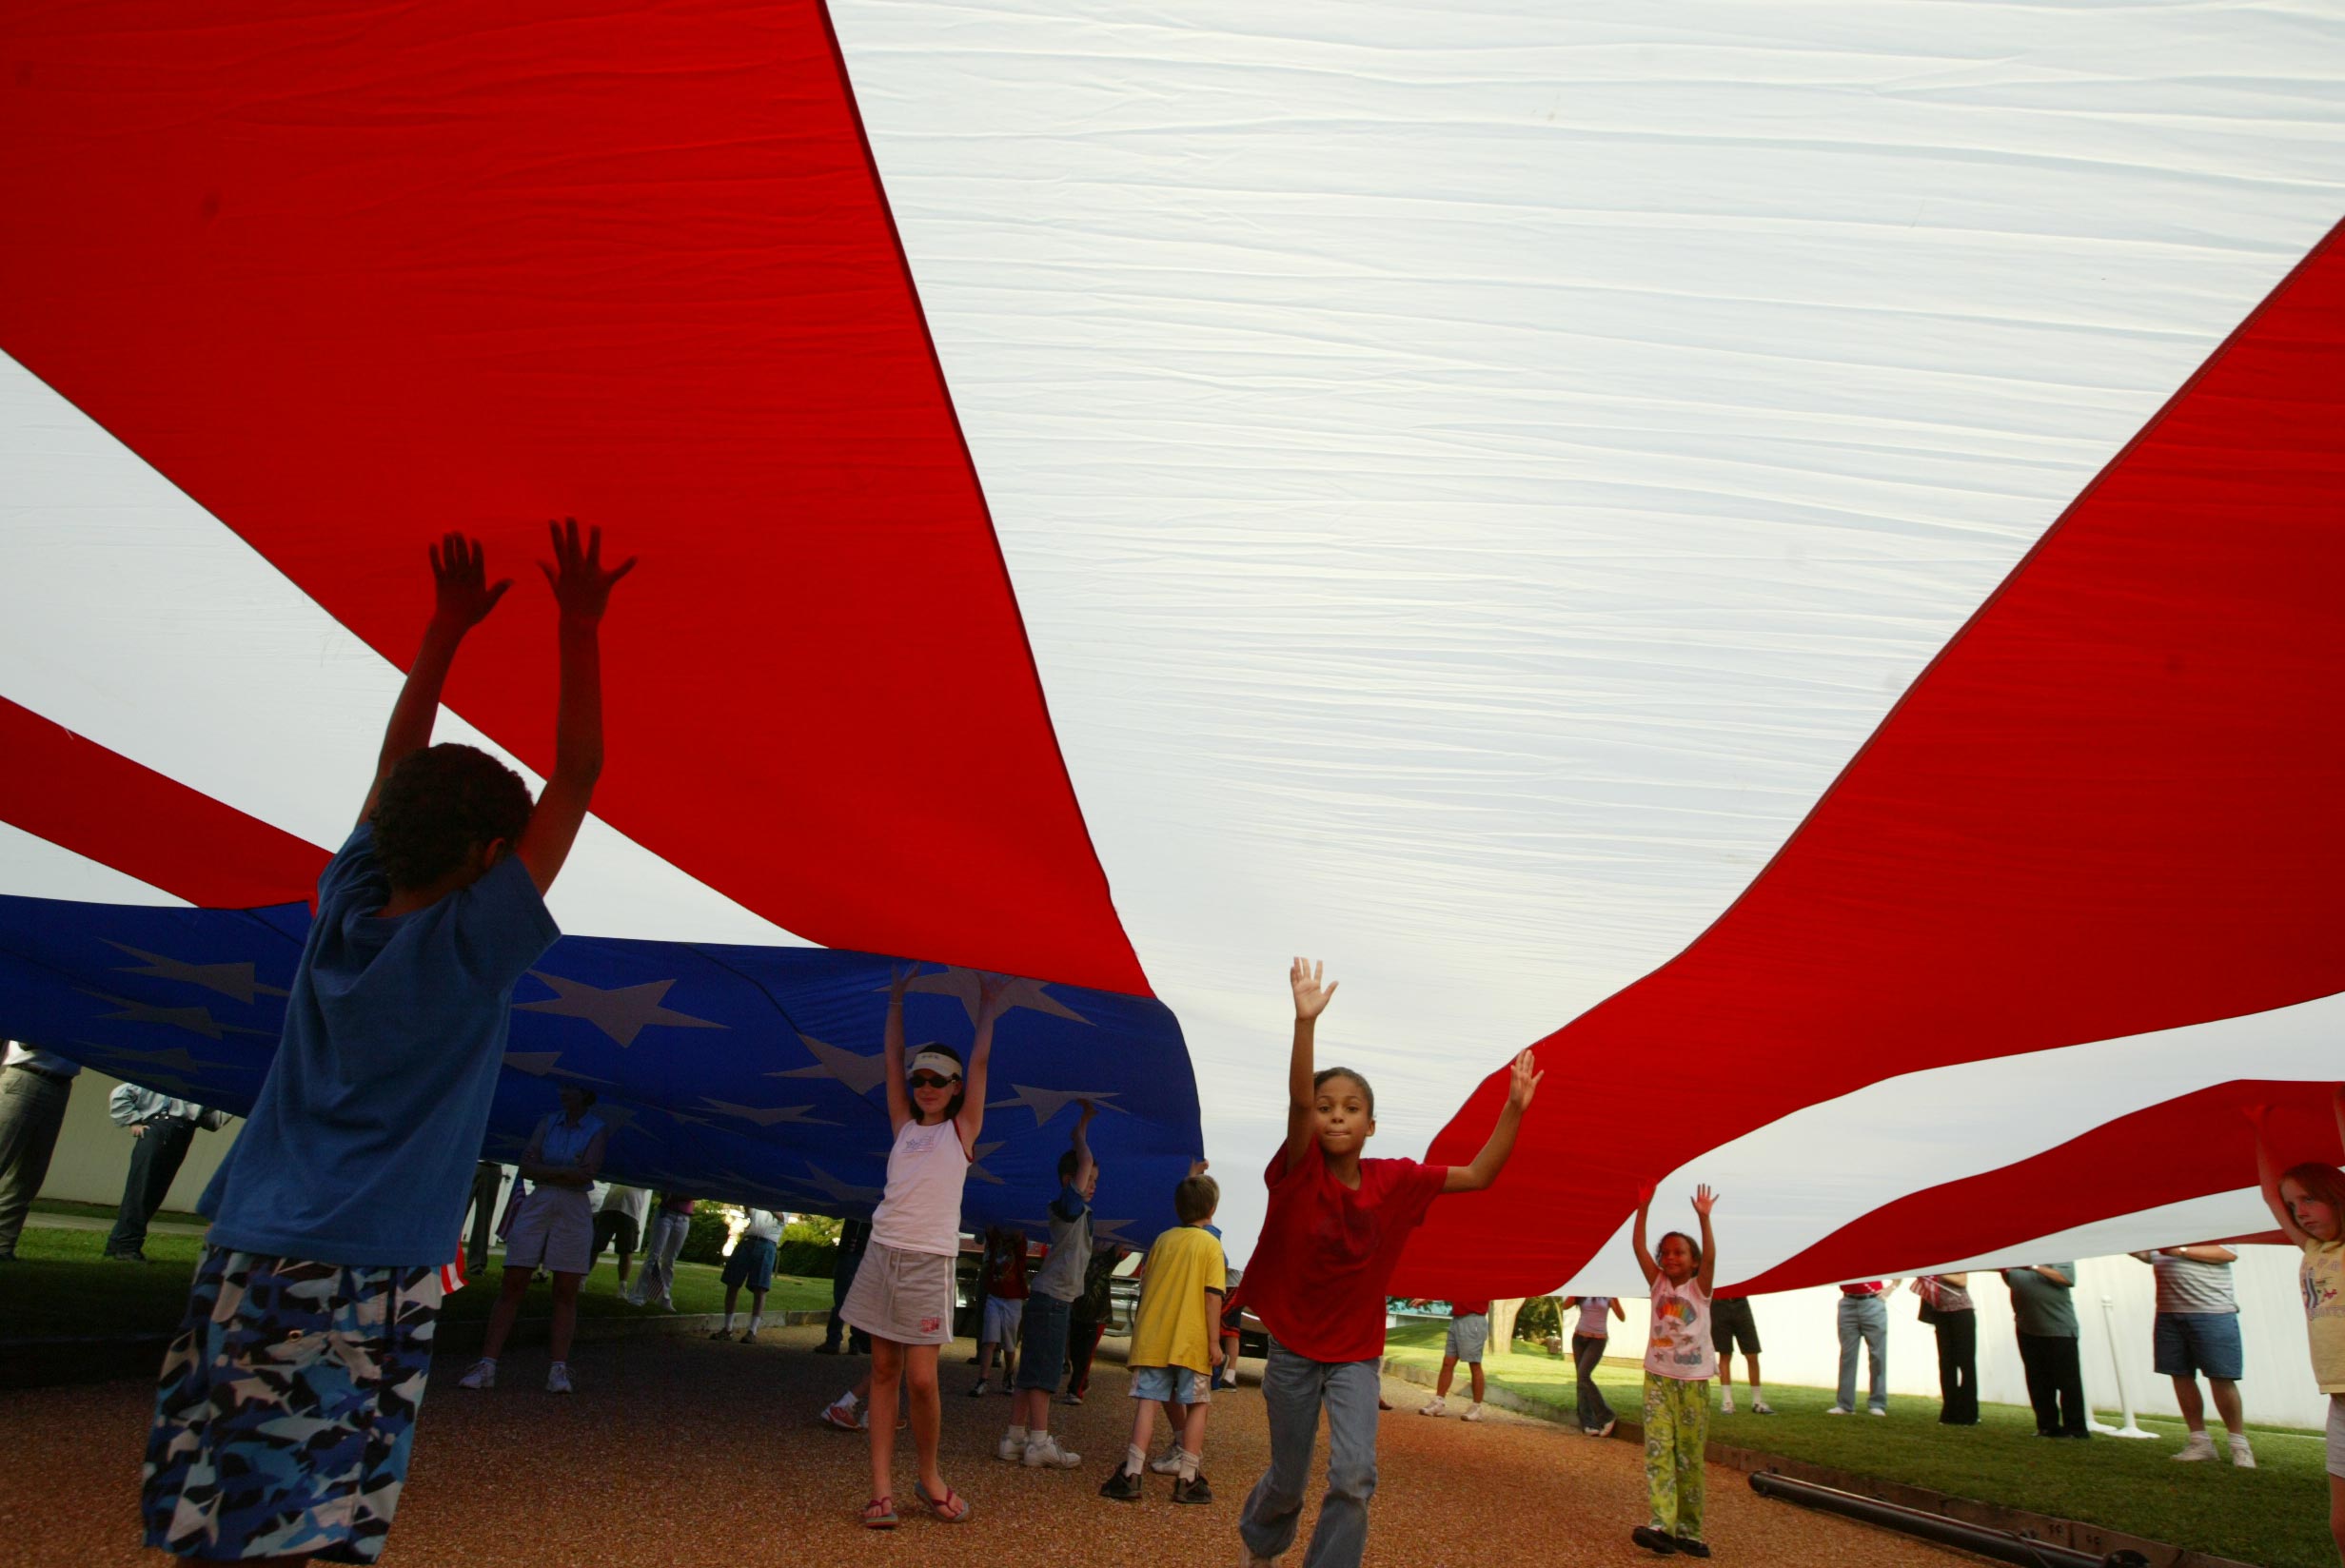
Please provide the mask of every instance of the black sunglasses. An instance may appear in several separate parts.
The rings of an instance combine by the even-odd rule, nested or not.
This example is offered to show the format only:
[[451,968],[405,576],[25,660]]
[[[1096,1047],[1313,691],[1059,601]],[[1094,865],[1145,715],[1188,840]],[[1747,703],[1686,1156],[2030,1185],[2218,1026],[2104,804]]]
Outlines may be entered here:
[[922,1070],[910,1074],[908,1082],[913,1088],[938,1088],[947,1087],[957,1080],[939,1075],[930,1071]]

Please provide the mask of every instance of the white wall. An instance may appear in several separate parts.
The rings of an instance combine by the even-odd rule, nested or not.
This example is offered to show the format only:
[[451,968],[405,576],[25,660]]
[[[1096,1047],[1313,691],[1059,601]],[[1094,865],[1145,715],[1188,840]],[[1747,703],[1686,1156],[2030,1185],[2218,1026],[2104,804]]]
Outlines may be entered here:
[[[2245,1351],[2242,1390],[2249,1421],[2317,1428],[2326,1421],[2328,1402],[2311,1376],[2308,1337],[2296,1276],[2298,1255],[2292,1247],[2241,1245],[2234,1270]],[[2127,1387],[2138,1412],[2178,1416],[2171,1382],[2152,1370],[2152,1339],[2155,1295],[2151,1270],[2126,1255],[2079,1261],[2078,1306],[2086,1395],[2103,1420],[2117,1424],[2118,1391],[2111,1355],[2111,1321]],[[1821,1287],[1751,1298],[1763,1343],[1762,1371],[1766,1383],[1831,1387],[1838,1382],[1837,1287]],[[2027,1401],[2007,1289],[1990,1273],[1975,1273],[1971,1284],[1979,1308],[1979,1373],[1982,1400],[2024,1405]],[[1891,1305],[1888,1367],[1891,1392],[1936,1397],[1938,1391],[1935,1333],[1917,1320],[1918,1300],[1902,1285]],[[1608,1355],[1642,1356],[1649,1320],[1643,1301],[1625,1302],[1629,1322],[1614,1325]],[[2099,1303],[2106,1296],[2112,1314],[2105,1318]]]

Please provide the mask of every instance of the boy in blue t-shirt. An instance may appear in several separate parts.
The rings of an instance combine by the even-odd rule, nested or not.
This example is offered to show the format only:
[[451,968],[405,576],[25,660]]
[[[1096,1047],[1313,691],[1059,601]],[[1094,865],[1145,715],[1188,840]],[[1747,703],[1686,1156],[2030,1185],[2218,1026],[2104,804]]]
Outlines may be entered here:
[[146,1544],[206,1560],[300,1557],[373,1563],[381,1554],[404,1481],[440,1303],[439,1267],[453,1258],[502,1056],[514,984],[560,935],[543,901],[582,823],[603,755],[598,632],[612,586],[635,565],[601,566],[599,528],[582,544],[575,520],[553,528],[561,674],[556,766],[534,808],[521,777],[473,747],[429,744],[444,678],[465,634],[493,610],[511,581],[487,582],[481,545],[452,532],[431,553],[436,607],[395,708],[359,824],[319,879],[317,914],[291,989],[282,1038],[247,1124],[198,1205],[212,1223],[180,1331],[166,1356],[144,1470]]

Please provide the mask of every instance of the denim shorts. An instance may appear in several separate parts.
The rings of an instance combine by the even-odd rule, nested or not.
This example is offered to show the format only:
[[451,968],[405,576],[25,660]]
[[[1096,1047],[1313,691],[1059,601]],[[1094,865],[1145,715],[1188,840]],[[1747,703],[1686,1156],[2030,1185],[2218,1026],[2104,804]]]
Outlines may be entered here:
[[2202,1376],[2235,1382],[2243,1377],[2243,1349],[2237,1313],[2159,1313],[2156,1314],[2154,1325],[2154,1368],[2159,1374],[2179,1377]]
[[1014,1382],[1015,1389],[1055,1390],[1065,1374],[1072,1303],[1037,1291],[1026,1302],[1020,1330],[1020,1359]]
[[1131,1369],[1131,1394],[1133,1399],[1170,1401],[1186,1405],[1210,1403],[1211,1380],[1209,1374],[1185,1367],[1148,1366]]

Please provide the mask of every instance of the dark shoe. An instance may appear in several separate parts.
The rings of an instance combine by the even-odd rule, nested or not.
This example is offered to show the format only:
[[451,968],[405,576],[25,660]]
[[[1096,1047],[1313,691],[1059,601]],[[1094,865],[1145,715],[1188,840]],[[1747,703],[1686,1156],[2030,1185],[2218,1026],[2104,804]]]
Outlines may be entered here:
[[732,1330],[720,1328],[711,1332],[708,1337],[713,1341],[722,1342],[729,1341],[733,1338]]
[[1110,1499],[1125,1501],[1140,1501],[1144,1492],[1142,1478],[1119,1466],[1100,1487],[1098,1495]]
[[840,1346],[836,1342],[824,1342],[814,1347],[814,1353],[818,1354],[835,1356],[840,1353]]
[[1665,1556],[1674,1555],[1678,1549],[1671,1538],[1655,1528],[1648,1526],[1639,1526],[1632,1530],[1632,1542],[1658,1555]]
[[1209,1504],[1214,1500],[1204,1475],[1200,1473],[1192,1480],[1186,1481],[1176,1479],[1172,1489],[1172,1500],[1176,1503],[1189,1504]]
[[108,1261],[128,1263],[145,1264],[151,1261],[141,1251],[124,1252],[106,1251],[103,1257]]
[[1706,1544],[1696,1539],[1679,1536],[1670,1539],[1677,1551],[1691,1558],[1707,1558],[1712,1555]]

